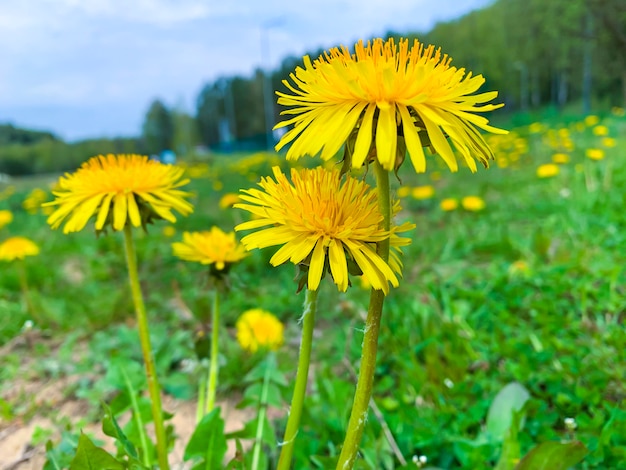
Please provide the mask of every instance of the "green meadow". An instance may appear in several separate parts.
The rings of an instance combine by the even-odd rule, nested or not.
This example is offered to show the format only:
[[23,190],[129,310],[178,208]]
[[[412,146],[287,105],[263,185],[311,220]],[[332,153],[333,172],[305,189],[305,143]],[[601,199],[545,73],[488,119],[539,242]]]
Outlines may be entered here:
[[[439,157],[428,157],[428,172],[416,176],[408,160],[392,180],[392,190],[402,207],[396,221],[412,221],[417,227],[406,234],[413,242],[403,249],[403,279],[385,300],[373,398],[356,469],[535,469],[524,456],[543,443],[560,443],[560,464],[549,469],[626,469],[626,336],[624,312],[626,305],[626,225],[624,191],[626,184],[626,118],[621,107],[601,115],[545,118],[519,125],[512,121],[507,136],[486,136],[497,158],[488,170],[449,172]],[[39,422],[25,438],[45,469],[69,468],[82,428],[113,455],[117,450],[94,424],[110,411],[131,441],[137,433],[135,420],[128,418],[130,409],[148,412],[141,356],[120,233],[96,236],[91,229],[67,235],[49,228],[42,202],[51,201],[56,176],[0,182],[0,210],[11,210],[15,219],[0,230],[0,241],[12,236],[27,236],[40,247],[39,255],[25,258],[27,292],[16,262],[1,262],[0,296],[0,435]],[[211,154],[202,159],[181,158],[195,212],[173,224],[161,221],[135,232],[139,271],[149,317],[158,376],[166,398],[163,408],[177,416],[176,407],[195,404],[206,366],[206,344],[210,329],[211,300],[206,267],[174,258],[171,243],[181,240],[183,232],[207,230],[216,225],[228,233],[249,214],[220,204],[224,195],[252,187],[277,164],[286,171],[290,165],[279,153],[249,154]],[[228,468],[248,468],[260,410],[265,409],[260,468],[275,468],[284,429],[298,356],[304,293],[296,294],[295,271],[291,263],[272,269],[269,261],[275,249],[255,250],[231,268],[229,293],[221,298],[220,365],[217,399],[222,410],[240,410],[225,436]],[[358,369],[368,291],[359,278],[352,277],[352,286],[342,295],[329,279],[322,280],[314,335],[311,370],[293,469],[333,469],[346,428]],[[268,353],[244,351],[236,340],[235,324],[242,312],[256,307],[267,310],[283,321],[284,345],[271,355],[270,391],[261,398],[259,369],[268,366]],[[173,466],[182,464],[193,419],[173,427],[178,440],[171,458]],[[0,462],[10,464],[16,456],[5,449]],[[297,164],[314,166],[318,161],[302,159]],[[369,181],[374,175],[364,170],[359,175]]]

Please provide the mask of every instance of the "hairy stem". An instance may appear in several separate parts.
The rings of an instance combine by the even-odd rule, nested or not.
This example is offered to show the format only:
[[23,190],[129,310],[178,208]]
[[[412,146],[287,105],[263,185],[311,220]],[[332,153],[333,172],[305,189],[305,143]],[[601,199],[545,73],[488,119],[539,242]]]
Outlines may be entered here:
[[[368,409],[372,393],[374,378],[379,332],[385,295],[383,291],[371,289],[370,300],[366,321],[361,357],[361,363],[352,409],[344,442],[336,469],[341,470],[352,469],[358,453],[359,447],[367,420]],[[379,207],[384,219],[383,226],[385,230],[390,230],[391,208],[389,184],[389,173],[376,161],[374,162],[377,185]],[[388,262],[389,254],[389,238],[378,243],[377,251],[384,260]]]
[[211,356],[210,360],[209,375],[207,387],[206,406],[205,412],[208,413],[212,411],[215,405],[217,381],[219,365],[218,361],[219,347],[219,324],[220,320],[219,311],[219,300],[217,287],[214,292],[212,316]]
[[137,319],[137,325],[146,373],[155,429],[157,454],[160,470],[169,470],[167,443],[163,421],[160,388],[156,374],[156,370],[150,341],[149,330],[146,311],[138,275],[136,254],[132,234],[132,229],[130,225],[126,225],[124,229],[124,238],[130,285]]
[[296,378],[290,409],[277,468],[277,470],[290,470],[295,440],[298,432],[306,390],[312,345],[313,332],[317,302],[317,291],[307,290],[305,298],[302,319],[302,333]]

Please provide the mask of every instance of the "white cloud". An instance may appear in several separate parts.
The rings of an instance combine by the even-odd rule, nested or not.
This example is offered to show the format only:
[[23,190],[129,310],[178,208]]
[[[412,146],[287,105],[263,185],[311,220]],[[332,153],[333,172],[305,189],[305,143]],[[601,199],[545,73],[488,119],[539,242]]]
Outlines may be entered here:
[[[426,30],[437,19],[452,17],[490,0],[441,0],[435,5],[427,0],[301,0],[297,2],[284,0],[132,0],[25,0],[13,2],[0,0],[3,4],[0,22],[0,110],[10,108],[22,119],[44,106],[48,117],[58,108],[63,116],[61,133],[73,137],[93,133],[99,120],[108,133],[122,123],[111,109],[126,109],[133,117],[143,114],[151,99],[159,97],[172,104],[181,99],[192,104],[203,83],[221,75],[248,74],[262,64],[261,31],[264,24],[279,19],[281,23],[264,29],[269,46],[270,66],[276,67],[284,57],[341,44],[350,46],[358,39],[383,34],[389,30],[402,31]],[[86,127],[84,121],[84,108],[93,109],[93,121]],[[139,129],[120,128],[120,133],[131,134]],[[76,120],[72,125],[72,109],[79,109]]]

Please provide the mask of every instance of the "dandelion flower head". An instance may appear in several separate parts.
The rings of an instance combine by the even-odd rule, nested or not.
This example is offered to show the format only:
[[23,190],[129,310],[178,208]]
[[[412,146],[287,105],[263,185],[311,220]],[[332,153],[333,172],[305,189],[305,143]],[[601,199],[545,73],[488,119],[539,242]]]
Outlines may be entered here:
[[0,244],[0,260],[5,261],[12,261],[18,259],[23,259],[29,256],[35,256],[39,254],[39,247],[32,241],[27,238],[18,236],[16,237],[12,237],[5,240]]
[[544,164],[539,166],[536,171],[537,178],[549,178],[558,175],[559,171],[559,166],[554,163]]
[[421,200],[430,199],[434,197],[435,191],[434,187],[430,185],[425,185],[423,186],[417,186],[412,189],[411,194],[414,199]]
[[234,263],[239,261],[247,256],[244,246],[237,242],[234,232],[226,233],[219,228],[214,226],[210,231],[194,232],[183,232],[183,242],[177,242],[172,244],[174,255],[184,260],[213,266],[218,271],[222,271]]
[[453,198],[444,198],[440,203],[440,207],[442,210],[447,212],[456,210],[458,207],[458,200]]
[[237,339],[242,348],[251,352],[255,352],[261,348],[267,348],[271,350],[277,350],[284,342],[283,336],[284,326],[276,317],[269,312],[261,309],[252,309],[243,313],[236,322]]
[[[351,177],[340,178],[339,170],[329,171],[321,167],[313,169],[291,170],[291,184],[278,167],[273,167],[274,178],[263,178],[259,184],[261,189],[244,190],[240,196],[243,202],[234,206],[252,213],[257,219],[236,226],[235,230],[261,229],[241,239],[247,250],[283,245],[271,258],[270,263],[276,266],[288,261],[308,268],[307,284],[309,290],[317,290],[324,273],[328,270],[340,291],[345,291],[349,283],[349,267],[358,266],[357,274],[366,274],[374,288],[388,293],[388,281],[396,288],[398,280],[391,267],[375,251],[375,243],[391,237],[390,244],[394,244],[390,232],[381,228],[383,217],[379,211],[376,193],[364,182]],[[411,227],[406,225],[394,231],[403,231]],[[396,241],[395,245],[400,246],[403,242]]]
[[472,171],[476,171],[475,157],[486,167],[493,154],[478,129],[503,134],[507,131],[490,126],[487,119],[475,113],[498,109],[503,104],[486,104],[497,96],[497,91],[474,94],[486,82],[482,76],[451,66],[451,58],[432,45],[427,47],[415,40],[410,47],[407,38],[399,41],[376,39],[368,42],[358,41],[352,54],[345,46],[331,49],[313,62],[308,55],[303,58],[305,68],[299,67],[283,82],[292,94],[277,92],[279,104],[290,107],[281,114],[294,116],[277,124],[277,128],[293,125],[276,146],[277,150],[292,142],[287,154],[287,159],[296,159],[307,154],[313,156],[321,152],[322,159],[327,160],[333,157],[345,143],[350,148],[352,167],[359,168],[373,155],[386,170],[395,170],[402,164],[406,149],[417,173],[426,171],[426,160],[423,147],[427,146],[442,157],[452,171],[457,171],[458,164],[448,138]]
[[9,210],[0,210],[0,229],[7,225],[13,221],[13,213]]
[[477,212],[483,210],[486,206],[485,202],[481,197],[477,196],[466,196],[461,200],[461,204],[464,209],[468,211]]
[[110,155],[93,157],[86,162],[75,172],[61,177],[57,188],[53,192],[56,199],[44,206],[57,206],[56,210],[46,220],[54,230],[64,223],[63,233],[81,231],[91,218],[95,216],[95,230],[100,231],[109,225],[116,231],[122,230],[128,224],[136,227],[143,226],[155,219],[163,219],[173,222],[177,221],[171,210],[175,210],[184,215],[188,215],[194,208],[185,198],[190,194],[177,189],[190,181],[181,177],[184,171],[181,167],[164,164],[139,155]]
[[598,161],[604,159],[605,155],[604,151],[601,149],[592,148],[588,148],[586,151],[586,155],[589,159]]

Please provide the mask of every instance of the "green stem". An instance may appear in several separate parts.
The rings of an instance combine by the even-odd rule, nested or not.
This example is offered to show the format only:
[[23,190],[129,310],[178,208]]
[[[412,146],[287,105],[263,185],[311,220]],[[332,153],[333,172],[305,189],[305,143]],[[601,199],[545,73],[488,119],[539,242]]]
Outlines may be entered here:
[[218,361],[219,345],[218,341],[219,335],[219,301],[217,287],[214,293],[212,315],[212,326],[211,353],[209,375],[207,388],[206,405],[205,413],[207,414],[213,410],[215,404],[217,381],[219,365]]
[[200,422],[204,415],[205,402],[206,396],[206,390],[207,380],[205,376],[206,374],[206,368],[204,363],[202,363],[201,368],[201,375],[199,383],[198,396],[198,401],[196,413],[196,425]]
[[[371,398],[375,372],[378,338],[384,300],[385,296],[383,291],[372,289],[366,321],[361,358],[361,365],[351,413],[343,446],[336,468],[338,470],[352,469],[355,462],[367,419],[369,403]],[[377,185],[379,207],[384,219],[383,226],[385,230],[389,230],[391,221],[391,207],[389,185],[389,173],[376,161],[374,162]],[[389,238],[378,243],[377,252],[386,262],[389,257]]]
[[156,436],[156,444],[158,461],[161,470],[169,470],[166,435],[163,422],[160,390],[150,341],[148,321],[138,276],[137,261],[132,235],[132,229],[130,225],[126,225],[124,229],[124,235],[125,249],[129,275],[129,280],[137,318],[137,325],[146,373]]
[[251,470],[258,470],[259,467],[260,455],[262,444],[263,429],[265,421],[266,411],[268,398],[271,367],[274,361],[270,361],[268,356],[266,359],[266,367],[263,382],[263,386],[260,399],[260,407],[258,417],[252,461],[251,466]]
[[303,323],[299,357],[294,389],[287,423],[277,468],[277,470],[289,470],[292,459],[295,439],[298,431],[302,412],[307,383],[310,360],[315,316],[317,305],[317,291],[307,290],[306,293],[302,319]]

